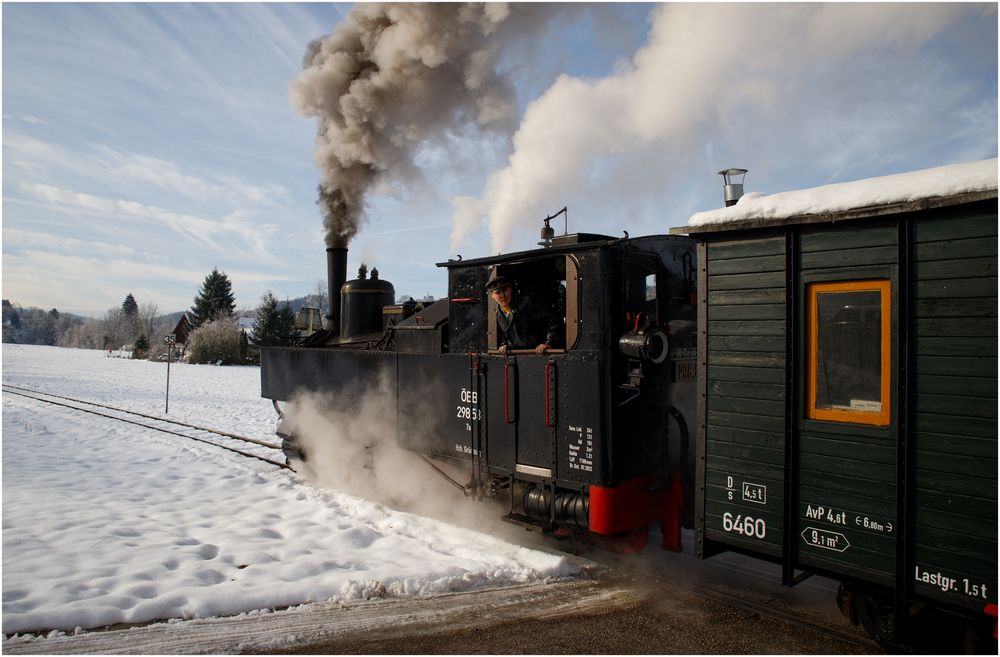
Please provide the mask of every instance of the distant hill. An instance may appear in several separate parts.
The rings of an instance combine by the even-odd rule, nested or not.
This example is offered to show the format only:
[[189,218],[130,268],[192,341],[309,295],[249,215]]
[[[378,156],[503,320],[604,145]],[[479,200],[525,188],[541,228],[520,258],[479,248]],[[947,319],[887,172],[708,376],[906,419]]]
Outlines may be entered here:
[[161,318],[164,322],[172,327],[176,326],[177,323],[185,312],[186,311],[178,311],[173,313],[162,315]]

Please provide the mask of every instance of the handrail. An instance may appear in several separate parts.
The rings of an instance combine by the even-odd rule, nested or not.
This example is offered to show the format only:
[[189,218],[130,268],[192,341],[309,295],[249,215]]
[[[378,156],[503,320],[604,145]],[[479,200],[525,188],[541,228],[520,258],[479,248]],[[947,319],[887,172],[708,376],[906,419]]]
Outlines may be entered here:
[[537,355],[541,356],[543,355],[562,354],[566,353],[566,349],[560,349],[548,348],[544,353],[538,354],[532,349],[519,349],[509,350],[505,352],[501,352],[497,349],[488,350],[487,354],[494,355]]

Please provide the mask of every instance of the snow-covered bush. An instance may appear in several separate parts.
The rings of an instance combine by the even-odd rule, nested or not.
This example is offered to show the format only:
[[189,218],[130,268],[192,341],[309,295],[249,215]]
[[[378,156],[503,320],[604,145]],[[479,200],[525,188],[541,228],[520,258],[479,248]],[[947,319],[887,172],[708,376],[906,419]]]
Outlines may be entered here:
[[208,363],[237,364],[241,362],[240,353],[240,330],[235,320],[231,318],[221,318],[203,325],[195,330],[188,336],[187,349],[187,358],[189,363]]

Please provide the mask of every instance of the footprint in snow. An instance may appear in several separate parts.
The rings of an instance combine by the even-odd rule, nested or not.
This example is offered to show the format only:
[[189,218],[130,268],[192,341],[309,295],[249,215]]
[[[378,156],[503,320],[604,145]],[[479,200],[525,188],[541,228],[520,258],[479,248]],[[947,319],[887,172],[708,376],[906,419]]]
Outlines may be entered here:
[[201,557],[206,560],[210,560],[215,558],[219,553],[219,549],[217,546],[210,544],[204,544],[199,548],[198,552]]
[[282,539],[284,538],[282,534],[276,531],[269,529],[261,529],[257,531],[257,536],[260,538]]

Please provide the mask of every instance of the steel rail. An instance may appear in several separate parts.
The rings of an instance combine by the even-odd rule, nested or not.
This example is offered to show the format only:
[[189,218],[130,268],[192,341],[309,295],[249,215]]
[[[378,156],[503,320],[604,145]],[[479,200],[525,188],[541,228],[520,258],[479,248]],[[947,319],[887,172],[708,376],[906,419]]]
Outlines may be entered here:
[[90,405],[168,423],[195,429],[212,433],[273,449],[280,450],[281,446],[277,444],[250,437],[215,429],[148,414],[100,403],[68,397],[47,392],[4,383],[2,387],[51,397],[78,403]]
[[790,612],[775,609],[766,604],[737,599],[709,590],[689,589],[691,593],[722,603],[730,605],[751,613],[770,618],[801,628],[810,630],[868,650],[879,650],[876,644],[870,639],[857,636],[845,629],[835,628],[825,624],[805,619]]
[[[283,469],[290,469],[290,465],[248,452],[201,438],[125,418],[113,416],[99,411],[83,408],[41,397],[34,395],[46,395],[63,398],[55,395],[29,390],[32,394],[27,394],[14,389],[10,386],[3,384],[4,392],[41,402],[63,407],[74,410],[165,433],[211,445],[240,455],[245,457],[259,460]],[[186,425],[193,428],[229,437],[233,437],[223,432]],[[112,410],[138,415],[142,414],[116,409]],[[150,416],[145,416],[158,421],[173,422]],[[76,400],[70,400],[80,403],[89,403]]]
[[[859,636],[846,628],[834,627],[821,622],[810,620],[794,613],[774,608],[768,603],[779,600],[782,596],[772,596],[768,601],[760,603],[738,598],[732,594],[713,590],[706,585],[696,586],[669,579],[666,574],[657,572],[651,567],[634,563],[628,565],[622,560],[609,555],[587,553],[586,557],[612,569],[633,576],[655,581],[662,586],[683,591],[691,595],[727,605],[741,610],[825,635],[870,651],[880,652],[877,644],[866,636]],[[728,565],[716,564],[719,569],[732,570]]]

